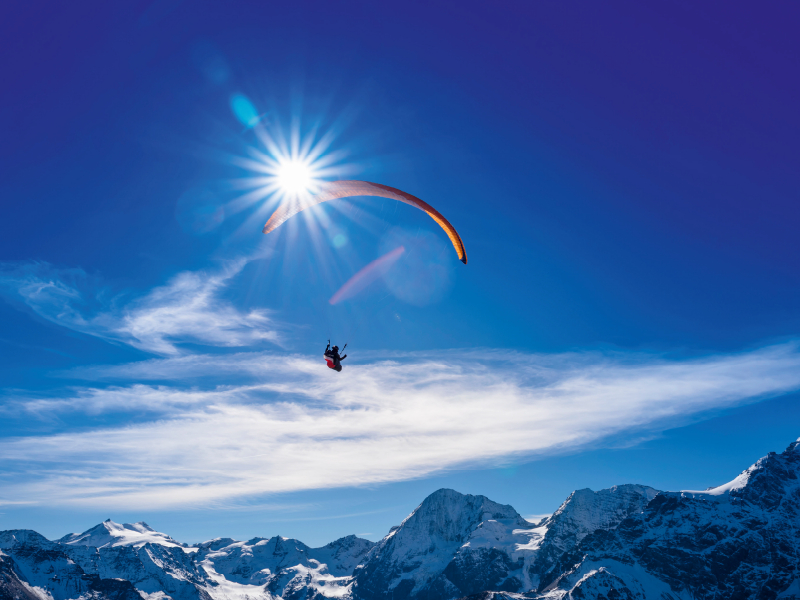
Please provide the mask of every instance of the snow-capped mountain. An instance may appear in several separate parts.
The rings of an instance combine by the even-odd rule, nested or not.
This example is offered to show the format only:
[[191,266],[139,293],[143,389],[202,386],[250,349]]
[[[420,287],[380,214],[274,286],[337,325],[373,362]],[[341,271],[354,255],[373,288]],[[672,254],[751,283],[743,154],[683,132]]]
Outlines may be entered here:
[[[22,530],[0,532],[0,549],[10,557],[25,576],[25,581],[46,591],[53,600],[59,600],[78,597],[74,591],[86,592],[85,586],[75,584],[92,580],[110,582],[118,580],[128,582],[142,595],[167,595],[176,600],[193,600],[206,597],[198,587],[204,585],[206,575],[199,570],[191,555],[196,549],[182,547],[168,536],[155,532],[144,524],[120,525],[107,521],[81,534],[69,535],[56,542],[50,542],[35,532]],[[138,543],[123,531],[150,530],[141,536],[154,540]],[[83,545],[90,540],[96,540],[100,547]]]
[[352,572],[375,543],[350,535],[320,548],[311,548],[299,541],[278,537],[240,542],[228,538],[211,540],[195,547],[188,547],[142,523],[122,525],[107,521],[81,534],[71,534],[53,543],[34,531],[18,530],[0,532],[0,600],[64,600],[93,597],[117,600],[289,600],[310,599],[316,596],[339,598],[348,595]]
[[418,596],[452,598],[487,589],[505,589],[510,586],[516,592],[521,584],[515,577],[529,551],[528,547],[536,544],[542,533],[524,519],[511,507],[495,503],[483,496],[462,495],[452,490],[442,489],[429,496],[403,523],[388,534],[369,554],[363,564],[355,569],[353,595],[359,599],[398,599]]
[[149,543],[170,547],[180,547],[185,546],[170,537],[151,528],[144,521],[132,524],[118,524],[109,519],[81,534],[75,533],[67,535],[60,539],[58,543],[75,546],[88,546],[98,548],[125,546],[139,547]]
[[142,523],[118,524],[108,520],[85,532],[50,541],[32,530],[0,531],[0,600],[324,600],[455,600],[469,595],[472,600],[650,599],[663,600],[706,598],[800,599],[800,439],[781,454],[770,453],[728,484],[703,491],[661,492],[641,485],[623,485],[596,492],[586,489],[573,492],[552,516],[535,523],[526,521],[511,507],[485,498],[443,489],[432,494],[377,544],[351,535],[315,549],[296,540],[280,537],[251,539],[245,542],[223,537],[190,547]]
[[727,484],[701,492],[693,491],[659,493],[639,512],[622,521],[615,529],[598,530],[588,535],[571,551],[564,554],[542,580],[540,591],[570,590],[580,583],[583,587],[603,569],[602,578],[615,577],[627,591],[620,598],[656,598],[660,590],[676,598],[800,598],[800,443],[798,439],[781,454],[770,453]]
[[451,599],[491,590],[521,593],[537,589],[540,577],[564,552],[597,528],[613,528],[629,515],[639,512],[658,492],[646,486],[625,485],[597,492],[586,489],[574,492],[552,516],[536,524],[524,520],[512,507],[495,503],[483,496],[462,495],[452,490],[439,490],[427,498],[404,522],[381,541],[354,572],[353,596],[355,600]]
[[546,531],[545,539],[531,567],[531,580],[538,583],[542,574],[547,573],[564,553],[574,548],[576,544],[589,534],[599,529],[608,530],[613,529],[626,518],[642,512],[647,505],[659,492],[651,487],[631,484],[617,486],[596,492],[586,489],[574,491],[555,513],[541,524]]
[[141,596],[131,582],[117,579],[103,579],[95,574],[88,574],[62,551],[58,543],[51,542],[36,532],[27,530],[0,531],[0,599],[5,600],[56,600],[91,597],[118,600],[141,600]]
[[[340,539],[320,548],[311,548],[299,541],[278,536],[269,539],[255,538],[247,542],[239,542],[229,539],[219,539],[201,544],[196,559],[212,582],[229,590],[228,594],[255,596],[268,592],[267,598],[276,597],[287,599],[311,597],[317,595],[337,598],[346,594],[349,588],[352,572],[375,543],[351,535]],[[211,595],[216,598],[219,594],[215,591]]]

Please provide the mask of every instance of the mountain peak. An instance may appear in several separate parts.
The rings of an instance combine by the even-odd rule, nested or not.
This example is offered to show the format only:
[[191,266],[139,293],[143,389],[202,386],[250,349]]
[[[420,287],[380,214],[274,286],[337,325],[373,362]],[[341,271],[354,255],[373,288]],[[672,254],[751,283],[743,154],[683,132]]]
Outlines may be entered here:
[[486,566],[488,580],[504,579],[518,565],[528,546],[542,536],[533,532],[533,525],[522,518],[511,506],[499,504],[481,495],[462,494],[454,490],[443,488],[432,493],[402,522],[369,551],[364,560],[354,571],[353,598],[360,600],[398,600],[431,594],[434,598],[442,594],[455,598],[474,592],[472,584],[455,587],[454,581],[463,583]]
[[521,526],[530,526],[512,506],[497,503],[482,495],[463,494],[455,490],[447,488],[442,488],[430,494],[403,522],[400,527],[404,528],[413,521],[426,521],[431,517],[438,518],[446,514],[449,519],[442,524],[454,524],[460,520],[467,519],[473,527],[485,519],[509,519],[518,520]]
[[652,487],[636,484],[624,484],[596,491],[586,488],[573,491],[567,499],[552,516],[541,522],[540,526],[547,529],[545,544],[550,547],[539,561],[537,568],[542,572],[551,567],[555,558],[593,532],[599,529],[607,530],[616,528],[625,518],[642,511],[660,492]]
[[800,476],[800,439],[789,445],[783,453],[771,452],[757,461],[728,483],[702,491],[687,490],[683,493],[719,497],[720,501],[742,501],[768,508],[778,505],[786,495],[799,492],[797,483]]
[[98,548],[122,546],[133,546],[138,547],[148,543],[174,547],[182,547],[184,546],[167,535],[156,531],[143,521],[135,523],[117,523],[110,519],[108,519],[82,533],[69,534],[58,540],[60,543],[77,546],[89,546]]

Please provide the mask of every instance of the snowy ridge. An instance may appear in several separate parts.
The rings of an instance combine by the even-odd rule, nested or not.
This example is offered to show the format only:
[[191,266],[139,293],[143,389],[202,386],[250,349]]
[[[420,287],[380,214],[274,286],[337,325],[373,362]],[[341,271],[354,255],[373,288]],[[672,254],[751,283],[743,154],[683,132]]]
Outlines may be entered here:
[[161,545],[169,547],[185,547],[165,534],[155,531],[144,522],[118,524],[109,519],[102,523],[80,534],[75,533],[65,536],[58,541],[62,544],[88,546],[99,548],[122,546],[130,546],[139,547],[148,543]]
[[563,554],[550,571],[543,576],[539,591],[570,591],[577,585],[576,577],[585,575],[600,565],[620,579],[627,591],[619,598],[653,597],[651,592],[641,596],[632,591],[648,577],[668,585],[672,598],[798,598],[796,575],[800,569],[800,454],[796,441],[782,454],[771,453],[757,462],[729,484],[703,492],[663,492],[656,495],[641,512],[624,520],[615,529],[599,529],[587,536],[572,550]]
[[[447,594],[450,598],[472,592],[475,587],[486,589],[483,585],[503,587],[502,581],[515,577],[511,572],[520,570],[521,566],[513,562],[509,555],[513,553],[516,561],[524,561],[525,549],[543,532],[533,532],[534,526],[522,518],[512,507],[495,503],[483,496],[462,495],[452,490],[443,489],[433,493],[396,529],[390,532],[369,554],[364,564],[356,568],[354,575],[354,597],[368,599],[437,594]],[[520,587],[515,580],[510,585]]]
[[[349,535],[320,548],[311,548],[296,540],[277,536],[269,539],[255,538],[247,542],[238,542],[228,539],[213,540],[200,545],[197,560],[209,577],[226,589],[226,598],[235,591],[239,594],[245,593],[252,597],[255,592],[251,588],[262,589],[272,596],[282,597],[293,596],[300,590],[326,597],[337,598],[347,595],[351,581],[350,576],[358,563],[375,543]],[[208,590],[210,595],[215,598],[219,597],[218,589]]]
[[514,593],[529,592],[538,588],[541,577],[564,551],[598,528],[614,527],[631,514],[640,511],[657,493],[652,487],[628,485],[595,492],[587,489],[576,492],[551,516],[535,525],[522,518],[512,507],[495,503],[483,496],[462,495],[452,490],[439,490],[427,498],[398,528],[394,530],[371,551],[363,565],[355,568],[353,594],[355,600],[398,600],[402,598],[455,598],[492,590]]
[[0,531],[0,600],[394,600],[565,600],[569,599],[676,600],[723,598],[800,600],[800,442],[796,440],[782,454],[770,453],[725,485],[702,491],[662,492],[640,485],[623,485],[597,491],[577,490],[551,515],[531,524],[510,506],[444,489],[433,493],[377,544],[351,535],[314,549],[299,541],[278,536],[240,541],[222,537],[189,547],[143,523],[121,524],[108,520],[84,532],[52,541],[31,530]]

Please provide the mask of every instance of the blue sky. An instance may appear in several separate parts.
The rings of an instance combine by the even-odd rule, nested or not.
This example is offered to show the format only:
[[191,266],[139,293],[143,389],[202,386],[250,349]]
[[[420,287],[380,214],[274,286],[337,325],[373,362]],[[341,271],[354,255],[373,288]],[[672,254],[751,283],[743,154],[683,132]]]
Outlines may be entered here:
[[[524,516],[551,512],[574,489],[637,482],[663,489],[695,489],[723,483],[768,451],[781,450],[800,434],[798,195],[798,10],[789,4],[756,9],[677,3],[654,8],[633,3],[578,8],[554,4],[194,3],[159,1],[121,7],[97,3],[43,10],[29,3],[3,6],[0,35],[5,61],[0,132],[0,192],[5,214],[0,229],[0,528],[32,528],[54,538],[104,520],[145,521],[181,540],[280,534],[318,545],[352,532],[378,539],[433,490],[445,486],[513,504]],[[266,237],[259,231],[276,202],[252,186],[265,137],[293,134],[324,145],[329,178],[359,178],[401,188],[432,204],[454,224],[464,240],[470,263],[462,266],[437,224],[411,207],[377,199],[344,200],[316,207]],[[408,250],[380,280],[334,306],[328,301],[352,275],[402,242]],[[328,372],[319,356],[328,338],[349,345],[345,371]]]

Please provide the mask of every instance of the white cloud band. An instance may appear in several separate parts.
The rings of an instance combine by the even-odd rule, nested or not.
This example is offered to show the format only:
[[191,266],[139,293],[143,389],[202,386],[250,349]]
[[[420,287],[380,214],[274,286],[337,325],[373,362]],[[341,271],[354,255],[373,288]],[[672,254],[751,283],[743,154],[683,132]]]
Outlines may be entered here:
[[[616,434],[664,425],[676,419],[800,389],[800,351],[794,342],[745,353],[678,361],[645,355],[572,354],[547,356],[492,351],[409,356],[370,364],[349,364],[340,375],[327,370],[319,359],[251,353],[184,356],[80,372],[82,377],[117,378],[116,386],[80,388],[57,399],[15,398],[16,410],[34,414],[143,410],[147,417],[129,425],[0,440],[0,460],[10,467],[5,474],[12,480],[0,486],[0,502],[56,501],[73,504],[141,509],[213,504],[262,494],[397,481],[478,464],[491,465],[597,442]],[[160,385],[144,385],[147,379],[160,381]],[[237,385],[225,385],[236,374]]]

